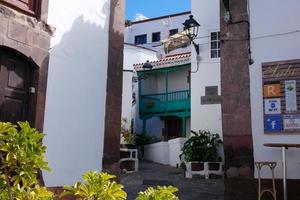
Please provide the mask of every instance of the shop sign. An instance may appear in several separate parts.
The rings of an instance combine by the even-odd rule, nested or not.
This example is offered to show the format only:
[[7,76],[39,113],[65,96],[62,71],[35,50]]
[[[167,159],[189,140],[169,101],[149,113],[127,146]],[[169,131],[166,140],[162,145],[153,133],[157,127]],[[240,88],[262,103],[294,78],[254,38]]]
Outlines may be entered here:
[[266,98],[270,97],[268,98],[273,97],[280,97],[281,95],[281,87],[280,83],[276,84],[270,84],[264,85],[264,97]]
[[296,85],[296,81],[294,80],[288,80],[286,81],[285,82],[285,92],[286,108],[286,112],[288,113],[297,112],[297,102]]
[[297,73],[297,71],[295,67],[291,65],[286,66],[288,67],[283,68],[280,66],[279,65],[272,67],[268,67],[267,69],[263,70],[263,77],[269,76],[273,78],[285,78],[293,76]]
[[285,130],[300,130],[300,115],[284,115],[283,119],[284,129]]
[[265,131],[270,132],[278,132],[282,131],[283,127],[282,126],[282,119],[281,115],[265,115],[265,124],[264,122],[265,127]]
[[276,98],[272,99],[265,99],[265,114],[281,114],[281,99],[279,98]]

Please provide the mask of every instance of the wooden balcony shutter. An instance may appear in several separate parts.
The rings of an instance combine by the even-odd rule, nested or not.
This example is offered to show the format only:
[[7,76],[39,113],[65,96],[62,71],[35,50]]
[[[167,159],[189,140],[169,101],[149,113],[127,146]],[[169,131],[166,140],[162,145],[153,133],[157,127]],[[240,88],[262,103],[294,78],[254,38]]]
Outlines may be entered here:
[[37,10],[37,3],[42,1],[40,0],[3,0],[3,1],[8,3],[20,9],[30,13],[32,14],[36,14]]

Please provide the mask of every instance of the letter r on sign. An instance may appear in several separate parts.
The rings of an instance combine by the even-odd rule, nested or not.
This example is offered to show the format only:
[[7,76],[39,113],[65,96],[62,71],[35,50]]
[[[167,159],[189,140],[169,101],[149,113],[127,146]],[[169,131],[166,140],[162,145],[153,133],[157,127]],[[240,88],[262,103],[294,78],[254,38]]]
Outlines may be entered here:
[[280,85],[281,84],[266,84],[268,85],[264,85],[264,97],[277,97],[281,96]]

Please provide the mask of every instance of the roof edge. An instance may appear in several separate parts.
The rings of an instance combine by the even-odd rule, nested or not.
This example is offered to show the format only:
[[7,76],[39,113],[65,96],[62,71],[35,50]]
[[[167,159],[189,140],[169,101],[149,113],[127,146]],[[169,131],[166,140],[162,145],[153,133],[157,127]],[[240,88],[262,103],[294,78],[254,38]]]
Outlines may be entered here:
[[171,17],[175,17],[188,14],[191,14],[191,11],[185,11],[187,12],[183,12],[174,14],[161,16],[147,19],[138,21],[133,21],[130,23],[132,24],[126,27],[130,27],[131,25],[138,24],[147,22],[152,21],[153,21],[157,20]]
[[154,52],[158,52],[154,50],[153,49],[141,46],[135,45],[136,44],[126,43],[125,41],[124,45],[132,46],[138,48],[151,51]]

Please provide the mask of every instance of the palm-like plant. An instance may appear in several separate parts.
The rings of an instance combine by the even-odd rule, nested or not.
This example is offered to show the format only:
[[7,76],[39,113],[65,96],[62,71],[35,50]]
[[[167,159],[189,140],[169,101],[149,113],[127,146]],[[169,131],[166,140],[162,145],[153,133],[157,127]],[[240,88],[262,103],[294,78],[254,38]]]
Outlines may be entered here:
[[33,128],[31,128],[28,122],[18,122],[18,126],[8,123],[0,122],[0,195],[1,199],[18,200],[50,200],[54,198],[54,195],[45,188],[39,186],[37,175],[39,169],[49,170],[48,165],[43,154],[46,152],[46,147],[41,143],[44,135]]
[[115,176],[105,173],[101,173],[90,171],[83,175],[83,183],[79,182],[78,182],[73,186],[68,186],[64,187],[65,190],[60,197],[63,197],[67,195],[72,195],[76,196],[78,200],[126,200],[127,195],[125,191],[123,190],[123,186],[119,184],[118,184],[114,181],[111,180],[115,178]]
[[217,151],[218,151],[218,147],[222,144],[222,140],[221,140],[219,135],[217,134],[213,134],[209,131],[204,130],[200,130],[198,133],[193,131],[191,131],[193,135],[193,136],[186,141],[183,147],[181,156],[180,157],[184,156],[184,160],[187,162],[197,161],[198,162],[215,162],[219,161],[220,158]]
[[178,190],[178,189],[172,186],[167,187],[163,187],[159,186],[156,188],[151,187],[146,190],[147,191],[141,192],[139,193],[136,199],[137,200],[179,200],[179,198],[174,194],[179,191]]

